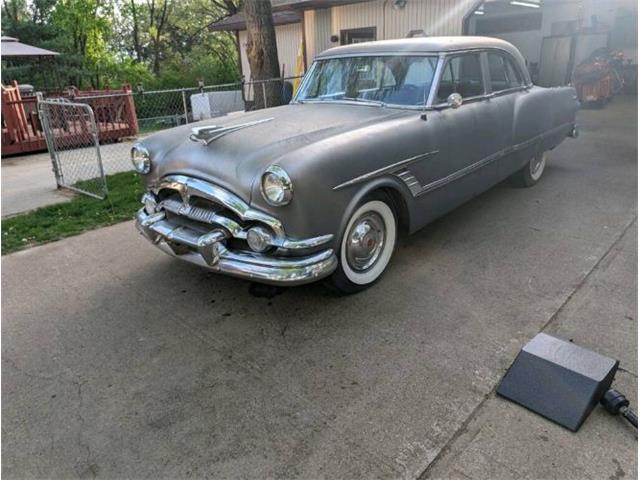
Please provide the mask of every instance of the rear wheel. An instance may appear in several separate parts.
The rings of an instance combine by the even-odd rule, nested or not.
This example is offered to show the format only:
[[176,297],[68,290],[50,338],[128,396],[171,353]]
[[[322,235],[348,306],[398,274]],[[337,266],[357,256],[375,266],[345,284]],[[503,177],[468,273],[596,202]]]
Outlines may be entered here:
[[546,166],[547,154],[548,153],[544,152],[535,156],[520,170],[514,174],[513,179],[516,185],[522,187],[530,187],[534,185],[538,182],[542,175]]
[[389,200],[384,194],[368,196],[359,206],[352,215],[344,232],[340,247],[338,268],[330,278],[332,286],[340,292],[348,294],[356,293],[373,285],[380,277],[388,265],[396,245],[397,233],[397,221],[396,216]]

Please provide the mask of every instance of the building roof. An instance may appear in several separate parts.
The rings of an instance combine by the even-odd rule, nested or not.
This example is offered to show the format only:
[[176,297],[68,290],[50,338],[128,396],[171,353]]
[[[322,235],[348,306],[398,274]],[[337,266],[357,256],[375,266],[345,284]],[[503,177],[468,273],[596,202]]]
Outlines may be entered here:
[[[225,18],[219,22],[209,25],[209,31],[225,31],[246,30],[246,23],[243,13],[238,13]],[[302,12],[293,10],[295,11],[273,11],[273,22],[275,26],[302,22]]]
[[0,53],[2,57],[37,57],[54,56],[59,55],[59,53],[44,49],[21,43],[15,38],[11,37],[1,36]]
[[[272,0],[272,8],[274,25],[283,25],[302,22],[303,10],[318,8],[327,8],[335,6],[358,3],[371,0]],[[208,26],[210,31],[225,31],[246,30],[246,24],[243,12],[240,12]]]
[[386,54],[409,53],[431,53],[448,52],[478,48],[498,48],[506,51],[521,59],[521,55],[515,47],[510,43],[497,38],[476,36],[448,36],[446,37],[419,37],[358,43],[331,48],[318,54],[316,58],[344,56],[368,55],[377,53]]

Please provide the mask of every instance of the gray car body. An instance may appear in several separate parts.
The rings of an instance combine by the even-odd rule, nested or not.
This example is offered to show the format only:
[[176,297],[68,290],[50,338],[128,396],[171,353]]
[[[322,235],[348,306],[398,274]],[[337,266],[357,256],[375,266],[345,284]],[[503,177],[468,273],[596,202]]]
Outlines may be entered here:
[[[229,190],[255,208],[281,220],[288,238],[307,238],[334,233],[331,247],[337,251],[349,217],[364,196],[383,187],[393,194],[403,229],[412,232],[491,187],[523,167],[536,154],[554,148],[573,130],[578,103],[572,87],[544,88],[532,85],[522,56],[511,44],[497,39],[481,37],[443,37],[384,41],[333,48],[318,55],[316,59],[370,55],[434,55],[440,57],[436,77],[423,112],[414,108],[343,103],[299,103],[295,100],[289,105],[225,117],[180,127],[148,137],[143,142],[151,154],[151,172],[144,177],[149,189],[167,175],[180,174],[201,179]],[[436,105],[434,99],[442,64],[451,56],[470,51],[487,52],[493,50],[505,52],[515,61],[525,81],[521,87],[497,93],[488,91],[483,95],[465,100],[461,107],[454,109],[445,104]],[[260,191],[261,176],[270,165],[278,165],[288,173],[293,183],[293,200],[286,206],[270,206]],[[209,125],[230,126],[258,120],[265,121],[223,136],[207,146],[189,139],[192,127]]]

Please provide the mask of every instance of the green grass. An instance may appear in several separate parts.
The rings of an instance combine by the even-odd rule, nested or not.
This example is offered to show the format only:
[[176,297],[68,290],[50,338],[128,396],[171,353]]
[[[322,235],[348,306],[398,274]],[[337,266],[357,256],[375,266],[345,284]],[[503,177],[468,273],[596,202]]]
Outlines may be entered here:
[[85,231],[131,219],[137,210],[141,207],[140,200],[143,193],[142,179],[135,172],[124,172],[106,176],[109,194],[105,200],[100,200],[82,195],[78,195],[68,202],[49,206],[2,220],[2,255],[10,253],[36,245],[53,241],[79,234]]

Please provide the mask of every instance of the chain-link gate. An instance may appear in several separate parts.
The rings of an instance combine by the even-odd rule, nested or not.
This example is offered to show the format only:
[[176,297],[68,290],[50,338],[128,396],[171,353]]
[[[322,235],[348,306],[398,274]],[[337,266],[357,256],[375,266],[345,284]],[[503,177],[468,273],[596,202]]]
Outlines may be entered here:
[[65,99],[39,100],[38,107],[39,113],[52,162],[54,172],[58,186],[101,199],[105,198],[107,194],[107,186],[102,161],[97,127],[92,107],[84,103],[72,103]]

